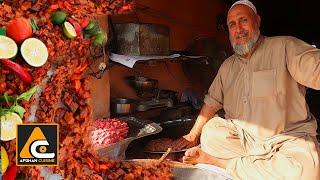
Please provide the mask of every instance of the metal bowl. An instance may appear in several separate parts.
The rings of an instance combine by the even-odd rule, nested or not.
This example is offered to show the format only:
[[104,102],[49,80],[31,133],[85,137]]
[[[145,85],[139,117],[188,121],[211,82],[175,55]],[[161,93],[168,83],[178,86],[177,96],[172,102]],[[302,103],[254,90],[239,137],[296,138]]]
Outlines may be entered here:
[[[196,166],[183,163],[176,161],[169,161],[170,165],[172,168],[172,175],[173,175],[172,179],[175,180],[200,180],[198,179],[205,180],[232,180],[232,177],[228,174],[222,169],[212,165],[207,165],[213,167],[210,169],[204,168],[200,166],[196,165]],[[149,166],[153,164],[158,163],[158,159],[130,159],[125,161],[137,164],[143,166]]]
[[122,160],[126,158],[126,154],[125,153],[128,146],[132,141],[161,132],[162,128],[157,124],[152,122],[152,121],[136,118],[132,116],[127,116],[126,117],[122,117],[118,118],[120,119],[128,124],[129,128],[129,130],[128,134],[126,138],[115,143],[108,145],[104,147],[97,147],[96,149],[98,153],[101,157],[107,157],[113,159]]

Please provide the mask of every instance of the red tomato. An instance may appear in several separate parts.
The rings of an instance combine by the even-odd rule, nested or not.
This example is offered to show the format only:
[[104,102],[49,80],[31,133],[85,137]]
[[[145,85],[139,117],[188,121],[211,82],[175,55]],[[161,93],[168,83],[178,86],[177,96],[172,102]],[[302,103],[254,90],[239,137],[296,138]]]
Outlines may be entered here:
[[18,43],[22,43],[24,40],[30,37],[32,37],[32,27],[29,21],[26,19],[22,17],[18,18],[11,20],[7,26],[7,36],[8,36],[14,40]]

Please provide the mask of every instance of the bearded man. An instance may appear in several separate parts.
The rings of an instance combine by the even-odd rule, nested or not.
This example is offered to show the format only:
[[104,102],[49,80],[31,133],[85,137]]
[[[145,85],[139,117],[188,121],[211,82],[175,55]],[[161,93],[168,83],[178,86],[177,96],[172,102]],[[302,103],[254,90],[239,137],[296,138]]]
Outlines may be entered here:
[[[266,37],[260,34],[260,18],[254,5],[246,0],[241,0],[233,4],[227,15],[227,22],[230,40],[235,53],[222,64],[204,100],[204,104],[194,126],[189,134],[175,141],[173,145],[178,148],[193,147],[200,138],[200,146],[188,150],[183,158],[184,162],[193,164],[198,163],[212,164],[224,168],[236,179],[299,179],[320,180],[319,159],[319,145],[316,139],[316,133],[317,125],[316,120],[309,111],[305,98],[306,88],[320,89],[320,50],[296,38],[287,36],[275,37]],[[225,112],[225,118],[213,117],[216,112],[223,107]]]

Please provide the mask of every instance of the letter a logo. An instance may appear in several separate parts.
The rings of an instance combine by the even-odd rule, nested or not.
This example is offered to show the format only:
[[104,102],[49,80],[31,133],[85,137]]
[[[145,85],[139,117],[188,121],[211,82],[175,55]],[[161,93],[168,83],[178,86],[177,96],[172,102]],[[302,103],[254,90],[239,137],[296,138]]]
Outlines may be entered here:
[[36,127],[31,134],[25,145],[20,153],[20,157],[23,158],[34,158],[30,153],[30,146],[34,141],[41,140],[46,140],[46,139],[43,133],[39,127]]

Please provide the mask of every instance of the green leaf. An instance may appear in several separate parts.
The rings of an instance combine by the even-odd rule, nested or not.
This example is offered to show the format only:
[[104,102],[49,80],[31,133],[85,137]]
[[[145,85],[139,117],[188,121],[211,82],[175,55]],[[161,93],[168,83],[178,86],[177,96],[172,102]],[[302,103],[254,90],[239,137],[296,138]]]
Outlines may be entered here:
[[6,114],[7,113],[7,109],[0,107],[0,117]]
[[9,97],[7,93],[5,93],[3,97],[4,97],[6,103],[8,104],[9,102]]
[[[0,35],[5,36],[6,36],[6,28],[2,27],[0,27]],[[0,0],[0,4],[1,2],[1,0]]]
[[12,102],[11,103],[15,102],[16,98],[17,97],[10,96],[6,93],[2,96],[0,96],[0,101],[2,102],[6,102],[8,105],[8,102]]
[[17,100],[22,100],[20,99],[24,100],[29,101],[30,99],[36,91],[37,90],[37,86],[35,86],[33,87],[27,91],[23,93],[17,97]]
[[32,18],[31,21],[31,25],[34,33],[35,32],[38,30],[39,30],[39,28],[37,24],[37,21],[36,20]]
[[16,113],[17,113],[22,119],[25,112],[25,110],[22,106],[18,105],[16,105],[12,107],[11,110]]

